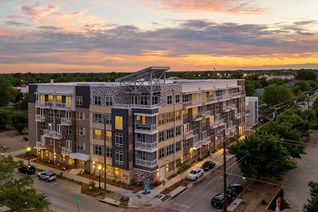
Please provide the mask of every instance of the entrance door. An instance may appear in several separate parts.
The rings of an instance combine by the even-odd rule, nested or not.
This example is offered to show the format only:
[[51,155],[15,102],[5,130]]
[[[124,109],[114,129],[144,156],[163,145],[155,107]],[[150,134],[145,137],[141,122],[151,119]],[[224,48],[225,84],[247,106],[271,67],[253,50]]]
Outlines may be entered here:
[[163,179],[164,181],[165,177],[165,166],[164,166],[160,168],[159,180],[161,183]]

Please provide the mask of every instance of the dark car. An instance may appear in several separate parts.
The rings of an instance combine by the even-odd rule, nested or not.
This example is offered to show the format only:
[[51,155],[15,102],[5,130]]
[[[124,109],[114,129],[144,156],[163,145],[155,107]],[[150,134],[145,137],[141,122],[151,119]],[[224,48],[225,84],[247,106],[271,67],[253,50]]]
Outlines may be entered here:
[[214,168],[216,164],[214,164],[216,163],[211,161],[207,161],[203,163],[202,168],[204,171],[207,171]]
[[[224,193],[219,193],[215,195],[211,200],[211,204],[213,207],[221,209],[223,207],[224,201]],[[228,205],[233,201],[233,197],[229,195],[227,195],[227,205]]]
[[23,173],[30,175],[34,174],[36,171],[35,167],[33,166],[22,165],[22,166],[18,168],[18,172]]
[[243,186],[239,184],[235,183],[230,184],[227,188],[227,193],[232,196],[235,197],[237,197],[243,190]]
[[46,181],[47,182],[54,180],[58,177],[57,176],[54,172],[49,170],[50,171],[43,171],[38,173],[37,175],[38,179],[41,179]]

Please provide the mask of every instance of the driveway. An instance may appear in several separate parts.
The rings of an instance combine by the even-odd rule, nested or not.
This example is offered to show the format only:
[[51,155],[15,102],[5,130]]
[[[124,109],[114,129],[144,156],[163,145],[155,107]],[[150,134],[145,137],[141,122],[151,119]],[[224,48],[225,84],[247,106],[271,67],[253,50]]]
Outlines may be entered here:
[[306,202],[307,204],[307,199],[310,198],[310,190],[307,184],[311,181],[318,181],[318,163],[317,159],[318,145],[318,132],[317,130],[312,133],[310,137],[310,141],[306,149],[306,154],[302,155],[302,159],[297,159],[297,168],[291,171],[284,183],[285,199],[289,205],[290,209],[286,209],[285,211],[295,212],[296,211],[303,211],[303,207]]

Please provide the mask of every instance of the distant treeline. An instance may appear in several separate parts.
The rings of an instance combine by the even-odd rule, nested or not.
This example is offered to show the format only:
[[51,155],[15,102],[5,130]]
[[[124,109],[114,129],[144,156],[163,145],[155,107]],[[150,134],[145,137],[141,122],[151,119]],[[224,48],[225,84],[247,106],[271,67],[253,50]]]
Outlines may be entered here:
[[[48,83],[52,79],[56,82],[107,82],[111,82],[118,78],[126,75],[131,73],[110,72],[112,73],[28,73],[0,74],[0,76],[6,79],[14,86],[20,86],[21,84],[38,83]],[[280,70],[249,70],[221,71],[195,71],[173,72],[166,72],[166,78],[173,77],[188,79],[220,79],[218,78],[227,79],[239,79],[244,77],[244,74],[250,75],[251,74],[259,76],[266,74],[271,75],[288,75],[301,76],[305,73],[313,73],[317,74],[318,70],[306,69],[297,70],[287,69]]]

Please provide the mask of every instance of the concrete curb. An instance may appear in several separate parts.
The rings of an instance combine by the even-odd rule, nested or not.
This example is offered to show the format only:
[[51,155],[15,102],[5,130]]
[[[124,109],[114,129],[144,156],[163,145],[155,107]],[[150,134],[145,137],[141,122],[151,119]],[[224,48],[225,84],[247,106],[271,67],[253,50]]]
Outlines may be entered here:
[[[175,198],[186,190],[188,187],[180,186],[178,188],[168,194],[169,195],[172,197],[169,199],[174,199]],[[172,193],[174,194],[171,194]]]

